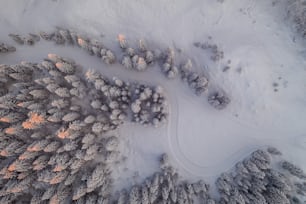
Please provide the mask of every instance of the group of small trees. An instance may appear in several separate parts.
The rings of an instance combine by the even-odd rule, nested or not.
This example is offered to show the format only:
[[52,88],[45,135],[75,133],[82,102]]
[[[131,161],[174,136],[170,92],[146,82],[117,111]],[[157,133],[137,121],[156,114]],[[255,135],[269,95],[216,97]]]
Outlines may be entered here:
[[[192,66],[190,59],[179,67],[175,64],[175,52],[172,48],[168,48],[164,53],[157,50],[153,51],[149,50],[143,40],[139,40],[138,49],[131,48],[124,35],[118,34],[118,40],[119,44],[124,54],[122,58],[121,63],[125,68],[140,71],[144,71],[155,62],[161,67],[162,72],[169,79],[175,78],[180,75],[182,80],[188,83],[189,87],[195,91],[196,95],[200,95],[208,89],[208,81],[207,77],[203,75],[191,70]],[[103,45],[101,42],[89,38],[70,30],[61,28],[57,28],[54,32],[46,33],[48,32],[40,32],[39,35],[31,34],[27,37],[23,37],[13,34],[9,34],[18,44],[23,44],[28,41],[33,43],[26,43],[27,44],[33,44],[41,38],[48,41],[52,41],[58,44],[76,45],[84,50],[91,55],[94,55],[102,59],[106,64],[114,64],[116,61],[116,57],[114,53]],[[208,99],[209,103],[216,109],[224,109],[230,102],[229,97],[223,93],[220,97],[211,94]],[[209,43],[195,43],[195,46],[204,49],[210,49],[212,53],[211,57],[214,61],[218,61],[224,57],[223,51],[220,51],[217,45]],[[51,65],[47,62],[42,63],[49,68],[55,66],[59,69],[67,73],[71,67],[70,64],[62,63],[61,60],[54,65]],[[67,94],[67,90],[61,88],[51,83],[47,88],[52,90],[58,88],[58,94],[63,94],[69,97]],[[79,96],[84,96],[83,92],[75,87],[70,91],[72,95]],[[48,71],[52,76],[59,77],[60,73],[52,69]],[[73,84],[77,85],[77,81]],[[217,94],[221,94],[220,90]]]
[[196,42],[195,41],[194,46],[201,49],[210,51],[211,53],[210,59],[216,62],[222,60],[224,57],[224,52],[219,48],[217,44],[210,42],[200,43],[202,42]]
[[207,90],[208,86],[208,79],[203,75],[199,75],[197,72],[193,71],[192,70],[192,65],[193,67],[191,60],[187,60],[187,62],[181,65],[180,70],[181,77],[182,81],[187,82],[190,88],[194,90],[196,94],[196,95],[200,95]]
[[134,121],[141,124],[153,124],[154,126],[158,126],[158,125],[166,122],[167,116],[167,106],[165,97],[163,91],[161,87],[157,87],[155,88],[143,85],[137,84],[136,84],[134,90],[132,94],[131,111],[132,111],[132,121]]
[[155,58],[153,52],[147,49],[147,48],[143,40],[139,40],[139,46],[138,50],[136,50],[128,46],[128,44],[125,38],[126,37],[121,34],[119,35],[118,36],[118,42],[124,53],[121,63],[125,68],[129,69],[133,69],[137,71],[145,71],[148,67],[149,65],[153,64]]

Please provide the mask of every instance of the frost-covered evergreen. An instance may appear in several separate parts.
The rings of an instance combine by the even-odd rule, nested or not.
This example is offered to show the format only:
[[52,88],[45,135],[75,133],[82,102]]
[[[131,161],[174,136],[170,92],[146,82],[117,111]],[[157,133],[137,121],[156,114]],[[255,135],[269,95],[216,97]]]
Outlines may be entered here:
[[170,79],[174,78],[178,75],[179,71],[178,67],[174,64],[174,60],[175,54],[174,50],[170,48],[168,48],[164,55],[164,57],[162,67],[162,71],[165,75],[166,77]]
[[190,59],[185,62],[185,63],[181,65],[180,70],[180,74],[182,81],[187,82],[188,86],[194,91],[196,95],[200,95],[206,91],[208,86],[208,79],[203,75],[201,75],[194,71],[192,71],[192,67],[193,67],[191,60]]

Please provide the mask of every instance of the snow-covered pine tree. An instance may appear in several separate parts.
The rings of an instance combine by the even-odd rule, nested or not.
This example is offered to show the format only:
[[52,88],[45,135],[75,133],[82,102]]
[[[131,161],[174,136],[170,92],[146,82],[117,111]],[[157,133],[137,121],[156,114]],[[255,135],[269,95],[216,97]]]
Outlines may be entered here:
[[108,170],[107,170],[105,165],[101,164],[100,164],[96,166],[87,180],[86,184],[87,186],[87,193],[94,191],[97,188],[103,185],[107,185],[105,181],[106,178],[108,173]]

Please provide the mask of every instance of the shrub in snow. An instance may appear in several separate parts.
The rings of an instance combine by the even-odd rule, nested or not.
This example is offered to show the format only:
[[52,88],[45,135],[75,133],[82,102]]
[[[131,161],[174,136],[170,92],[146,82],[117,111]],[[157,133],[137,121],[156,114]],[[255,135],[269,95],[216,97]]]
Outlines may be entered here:
[[32,35],[28,36],[24,38],[24,42],[26,45],[30,45],[31,46],[35,44],[37,38],[34,36],[30,36]]
[[4,44],[5,43],[0,43],[0,53],[4,53],[15,52],[16,50],[16,48],[12,46]]
[[169,158],[167,154],[162,154],[160,158],[160,168],[162,169],[166,169],[170,166],[169,162]]
[[230,103],[230,99],[225,95],[220,92],[216,92],[214,93],[213,93],[208,96],[208,100],[209,104],[213,106],[215,108],[219,110],[223,109]]
[[303,171],[303,170],[291,163],[287,161],[283,161],[281,164],[281,167],[286,170],[291,174],[297,177],[302,179],[306,179],[306,175]]
[[22,45],[23,43],[24,45],[24,39],[18,35],[14,34],[9,34],[9,38],[10,37],[17,43]]
[[69,30],[63,29],[58,29],[59,34],[62,36],[66,43],[70,44],[74,44],[74,42],[71,35]]
[[224,53],[216,44],[208,42],[203,43],[197,42],[193,44],[195,45],[193,46],[200,48],[204,50],[207,50],[211,52],[211,57],[210,57],[214,62],[219,61],[224,58]]
[[268,153],[270,153],[272,155],[282,155],[282,154],[277,148],[273,147],[268,147],[267,149]]
[[57,29],[54,33],[54,34],[51,39],[51,40],[55,42],[55,43],[60,45],[65,44],[65,39]]

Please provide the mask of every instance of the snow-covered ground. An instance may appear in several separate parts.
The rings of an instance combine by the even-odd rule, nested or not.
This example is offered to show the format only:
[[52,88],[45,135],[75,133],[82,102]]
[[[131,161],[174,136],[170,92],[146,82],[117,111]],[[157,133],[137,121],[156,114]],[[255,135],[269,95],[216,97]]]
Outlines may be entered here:
[[[132,72],[124,69],[121,65],[109,66],[103,65],[99,59],[86,55],[84,51],[66,47],[56,46],[48,42],[40,42],[32,47],[24,46],[16,46],[18,52],[0,57],[0,64],[16,64],[23,60],[37,62],[46,57],[49,52],[72,58],[85,67],[99,70],[108,77],[116,76],[129,81],[135,80],[152,84],[161,84],[165,89],[169,102],[170,114],[168,123],[160,128],[143,127],[132,124],[126,124],[118,131],[122,138],[121,152],[128,158],[114,170],[118,188],[138,182],[158,169],[157,156],[164,152],[168,153],[173,164],[185,178],[192,179],[204,178],[207,182],[213,182],[220,173],[232,168],[234,164],[259,147],[274,146],[280,149],[287,159],[306,169],[305,157],[306,149],[306,113],[305,46],[284,21],[286,15],[280,2],[273,6],[271,1],[241,0],[234,0],[222,2],[207,0],[156,0],[152,1],[140,0],[121,1],[115,0],[68,1],[12,0],[2,1],[0,3],[0,41],[14,43],[6,36],[10,33],[26,34],[32,32],[54,30],[55,26],[70,28],[100,40],[116,52],[120,52],[116,37],[119,33],[124,34],[133,46],[140,39],[145,39],[151,49],[173,47],[181,52],[176,54],[176,62],[181,63],[190,58],[194,64],[194,68],[208,76],[210,80],[210,91],[221,88],[231,97],[231,104],[224,110],[215,110],[207,103],[207,96],[197,97],[179,80],[167,80],[156,66],[143,73]],[[224,51],[225,58],[217,62],[211,61],[209,51],[194,47],[194,42],[213,42]],[[225,72],[222,70],[227,64],[231,68]]]

